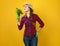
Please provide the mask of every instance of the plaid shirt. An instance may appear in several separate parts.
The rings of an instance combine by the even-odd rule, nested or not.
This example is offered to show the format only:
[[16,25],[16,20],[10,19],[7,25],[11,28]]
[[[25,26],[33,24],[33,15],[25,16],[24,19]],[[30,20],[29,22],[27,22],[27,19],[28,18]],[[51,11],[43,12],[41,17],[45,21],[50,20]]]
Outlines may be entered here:
[[30,17],[28,18],[26,15],[22,17],[21,22],[20,20],[20,25],[18,25],[18,28],[20,31],[25,23],[25,27],[24,36],[32,36],[36,35],[36,21],[38,21],[40,25],[41,29],[44,25],[44,24],[42,20],[37,16],[39,15],[34,14],[32,15],[33,19]]

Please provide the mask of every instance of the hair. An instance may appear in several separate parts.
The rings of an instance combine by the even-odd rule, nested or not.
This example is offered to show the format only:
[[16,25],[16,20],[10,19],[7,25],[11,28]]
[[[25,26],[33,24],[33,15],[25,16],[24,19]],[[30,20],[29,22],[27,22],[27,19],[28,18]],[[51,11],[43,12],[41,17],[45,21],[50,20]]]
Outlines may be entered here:
[[33,9],[29,7],[30,9],[30,16],[33,21]]
[[34,21],[33,18],[34,20],[33,13],[33,9],[29,7],[30,9],[30,15],[32,22],[32,23],[35,27],[35,23],[32,21]]
[[33,9],[29,7],[30,9],[31,14],[33,11]]

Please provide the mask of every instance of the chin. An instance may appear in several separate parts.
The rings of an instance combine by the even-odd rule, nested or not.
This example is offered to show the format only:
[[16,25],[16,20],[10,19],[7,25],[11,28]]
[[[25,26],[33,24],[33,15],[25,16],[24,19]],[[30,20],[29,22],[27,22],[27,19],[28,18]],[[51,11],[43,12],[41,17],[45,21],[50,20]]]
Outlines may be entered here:
[[29,11],[24,11],[27,12]]

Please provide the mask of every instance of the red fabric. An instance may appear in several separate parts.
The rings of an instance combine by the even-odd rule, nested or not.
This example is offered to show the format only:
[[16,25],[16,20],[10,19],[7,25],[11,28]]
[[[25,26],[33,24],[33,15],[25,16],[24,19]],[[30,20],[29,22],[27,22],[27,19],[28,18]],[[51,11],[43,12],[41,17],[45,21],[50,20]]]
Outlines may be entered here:
[[41,29],[44,25],[44,24],[42,20],[37,16],[39,15],[34,14],[32,15],[33,19],[32,20],[30,16],[29,19],[26,15],[22,17],[21,22],[20,20],[20,25],[18,25],[18,28],[20,31],[25,23],[25,28],[24,35],[27,36],[32,36],[36,35],[36,21],[38,21],[38,24],[39,22]]

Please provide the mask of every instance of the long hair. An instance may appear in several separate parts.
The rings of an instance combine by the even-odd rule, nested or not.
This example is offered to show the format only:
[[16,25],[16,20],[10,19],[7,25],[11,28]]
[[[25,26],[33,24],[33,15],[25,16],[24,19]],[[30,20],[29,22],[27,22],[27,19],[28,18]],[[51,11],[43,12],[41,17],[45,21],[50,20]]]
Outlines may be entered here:
[[33,9],[29,7],[30,9],[30,16],[33,21]]
[[32,21],[34,21],[33,13],[33,9],[29,7],[30,9],[30,15],[32,22],[32,23],[35,27],[36,24]]

